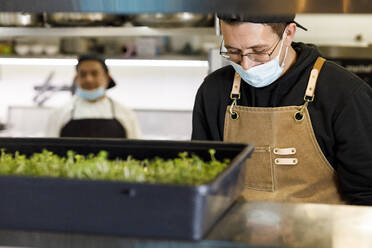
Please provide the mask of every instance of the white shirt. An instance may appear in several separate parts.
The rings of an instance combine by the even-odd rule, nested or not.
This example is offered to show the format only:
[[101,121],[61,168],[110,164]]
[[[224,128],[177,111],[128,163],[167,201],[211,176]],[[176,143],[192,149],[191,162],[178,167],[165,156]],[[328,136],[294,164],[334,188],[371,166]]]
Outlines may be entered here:
[[46,137],[60,137],[60,130],[72,119],[92,119],[96,118],[103,119],[111,119],[116,118],[125,129],[127,134],[127,139],[136,139],[140,138],[140,131],[138,122],[134,112],[113,100],[112,101],[115,114],[114,117],[110,100],[106,97],[101,100],[94,102],[87,101],[76,95],[68,102],[68,103],[57,109],[52,113],[49,119],[46,132]]

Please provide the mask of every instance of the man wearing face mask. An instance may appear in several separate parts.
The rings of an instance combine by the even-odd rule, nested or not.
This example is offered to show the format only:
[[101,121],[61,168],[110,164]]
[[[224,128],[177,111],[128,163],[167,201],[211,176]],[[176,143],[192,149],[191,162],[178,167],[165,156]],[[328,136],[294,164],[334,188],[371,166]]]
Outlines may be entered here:
[[255,145],[253,156],[246,162],[245,186],[243,197],[249,201],[304,202],[338,204],[346,203],[372,205],[372,89],[358,77],[332,62],[323,59],[315,46],[293,42],[297,27],[305,29],[294,21],[294,16],[257,16],[226,14],[219,14],[221,30],[223,37],[220,54],[230,61],[231,66],[227,66],[216,71],[206,77],[197,94],[193,112],[192,140],[217,140],[229,142],[251,143]]
[[50,118],[47,129],[47,136],[52,137],[79,137],[102,138],[139,138],[140,132],[136,117],[133,111],[123,106],[106,95],[106,90],[111,88],[116,85],[110,75],[104,60],[95,54],[79,56],[77,67],[76,65],[77,74],[75,78],[75,94],[70,102],[55,111]]

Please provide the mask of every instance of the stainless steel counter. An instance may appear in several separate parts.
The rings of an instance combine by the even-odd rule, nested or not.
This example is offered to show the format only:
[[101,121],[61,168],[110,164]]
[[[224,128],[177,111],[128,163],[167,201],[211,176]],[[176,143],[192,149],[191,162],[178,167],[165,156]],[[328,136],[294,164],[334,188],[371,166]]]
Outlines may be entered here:
[[15,247],[88,247],[94,248],[103,247],[107,248],[114,247],[184,247],[201,247],[205,248],[224,247],[292,247],[304,248],[310,247],[323,248],[327,247],[340,248],[348,247],[368,248],[372,247],[372,207],[342,206],[311,204],[250,203],[249,203],[238,201],[214,227],[203,241],[198,242],[159,240],[149,240],[95,235],[39,232],[0,230],[0,246]]

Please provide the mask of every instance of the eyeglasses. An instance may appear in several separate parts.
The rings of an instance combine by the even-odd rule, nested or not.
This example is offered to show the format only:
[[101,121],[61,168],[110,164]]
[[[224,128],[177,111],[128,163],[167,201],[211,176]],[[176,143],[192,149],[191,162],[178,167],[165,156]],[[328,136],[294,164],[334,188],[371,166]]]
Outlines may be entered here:
[[[236,63],[240,63],[243,57],[243,56],[247,56],[251,61],[263,63],[267,62],[270,60],[271,56],[274,52],[282,38],[280,38],[276,43],[274,47],[271,52],[266,52],[252,53],[242,54],[241,51],[229,51],[224,45],[224,40],[222,40],[220,48],[220,55],[223,57]],[[223,51],[224,48],[227,51]]]

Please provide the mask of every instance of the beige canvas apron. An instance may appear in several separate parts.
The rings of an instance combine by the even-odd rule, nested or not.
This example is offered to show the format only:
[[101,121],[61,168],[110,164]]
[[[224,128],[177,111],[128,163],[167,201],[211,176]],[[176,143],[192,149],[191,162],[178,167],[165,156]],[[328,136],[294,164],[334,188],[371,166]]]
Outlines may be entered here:
[[237,106],[237,101],[240,97],[240,87],[241,79],[239,74],[235,74],[232,92],[230,96],[233,101],[232,105],[228,106],[225,115],[224,141],[231,142],[251,143],[255,145],[255,150],[251,158],[246,163],[246,173],[245,188],[242,194],[245,200],[252,201],[268,201],[303,202],[337,204],[344,203],[337,189],[337,181],[335,171],[323,154],[315,137],[307,107],[314,99],[314,93],[318,76],[325,60],[322,58],[318,58],[312,70],[304,98],[305,102],[303,106],[294,106],[270,108]]

